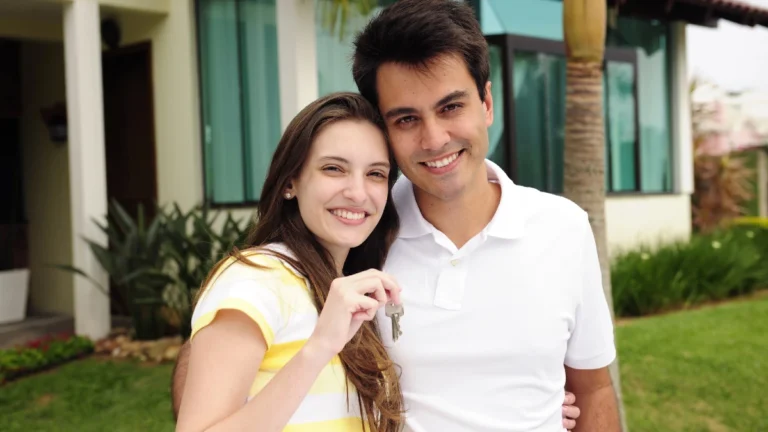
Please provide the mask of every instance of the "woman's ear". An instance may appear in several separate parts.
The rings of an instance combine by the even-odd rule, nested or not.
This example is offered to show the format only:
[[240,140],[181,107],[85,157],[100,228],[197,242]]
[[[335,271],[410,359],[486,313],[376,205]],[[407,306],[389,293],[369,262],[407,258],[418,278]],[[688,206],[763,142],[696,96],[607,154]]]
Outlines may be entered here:
[[293,186],[293,182],[289,182],[284,191],[283,196],[286,200],[291,199],[295,197],[295,190]]

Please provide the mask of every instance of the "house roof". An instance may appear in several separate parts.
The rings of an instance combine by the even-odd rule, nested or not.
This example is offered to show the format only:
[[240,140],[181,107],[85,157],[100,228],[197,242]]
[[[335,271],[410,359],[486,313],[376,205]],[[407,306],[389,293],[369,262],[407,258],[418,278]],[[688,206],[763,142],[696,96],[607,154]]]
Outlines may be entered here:
[[714,27],[719,19],[723,19],[739,24],[751,26],[758,25],[768,27],[768,8],[757,6],[738,0],[608,0],[608,4],[617,7],[620,14],[664,20],[680,20],[695,24]]

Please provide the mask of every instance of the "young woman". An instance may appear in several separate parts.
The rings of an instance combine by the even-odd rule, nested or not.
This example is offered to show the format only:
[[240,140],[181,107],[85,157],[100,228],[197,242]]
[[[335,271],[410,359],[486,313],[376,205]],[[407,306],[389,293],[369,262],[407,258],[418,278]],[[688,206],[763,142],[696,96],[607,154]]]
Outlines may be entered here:
[[399,223],[389,192],[396,179],[396,169],[378,113],[365,99],[354,93],[336,93],[315,101],[299,113],[286,130],[273,157],[258,207],[258,216],[244,251],[235,251],[214,268],[200,291],[193,315],[190,358],[177,425],[177,431],[318,431],[397,431],[401,429],[403,404],[395,369],[381,342],[374,318],[377,310],[389,301],[399,304],[400,288],[394,280],[380,271]]

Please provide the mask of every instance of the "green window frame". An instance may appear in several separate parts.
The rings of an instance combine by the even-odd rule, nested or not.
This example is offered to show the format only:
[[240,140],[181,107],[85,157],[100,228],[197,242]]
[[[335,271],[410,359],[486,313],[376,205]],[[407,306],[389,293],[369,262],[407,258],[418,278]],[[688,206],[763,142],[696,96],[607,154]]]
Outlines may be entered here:
[[[504,168],[517,183],[560,195],[563,190],[565,103],[565,47],[560,41],[507,34],[486,36],[490,46],[492,91],[495,103],[495,122],[489,131],[490,143],[489,158]],[[608,194],[627,193],[671,193],[671,140],[670,101],[667,83],[649,83],[647,77],[641,76],[643,63],[638,48],[630,46],[607,46],[604,65],[604,94],[606,153],[606,190]],[[653,97],[661,95],[663,103],[649,104],[643,90],[654,92],[659,89]],[[663,127],[651,130],[647,124],[650,119]],[[666,62],[660,66],[664,75],[669,73]]]
[[[501,164],[520,183],[556,193],[562,192],[562,152],[564,136],[565,62],[562,26],[562,0],[472,0],[471,4],[479,14],[482,27],[490,45],[492,93],[494,97],[496,121],[489,131],[491,140],[489,158]],[[609,193],[673,193],[673,160],[670,31],[669,24],[655,20],[618,16],[607,28],[604,94],[606,129],[606,188]],[[531,79],[531,69],[535,69],[538,78]],[[546,116],[546,123],[536,115]],[[525,110],[514,108],[524,106]]]
[[281,134],[276,0],[196,0],[201,105],[205,202],[213,206],[251,205],[258,202],[269,165]]

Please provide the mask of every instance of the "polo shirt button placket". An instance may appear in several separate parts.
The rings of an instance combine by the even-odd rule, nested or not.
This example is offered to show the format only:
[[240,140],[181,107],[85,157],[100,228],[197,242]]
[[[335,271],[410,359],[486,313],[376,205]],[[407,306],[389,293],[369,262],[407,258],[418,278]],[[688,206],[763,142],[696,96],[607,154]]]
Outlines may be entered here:
[[464,293],[464,289],[466,274],[466,270],[462,264],[462,258],[453,258],[448,261],[448,266],[442,268],[438,276],[437,287],[434,300],[434,305],[441,308],[451,310],[460,310]]

